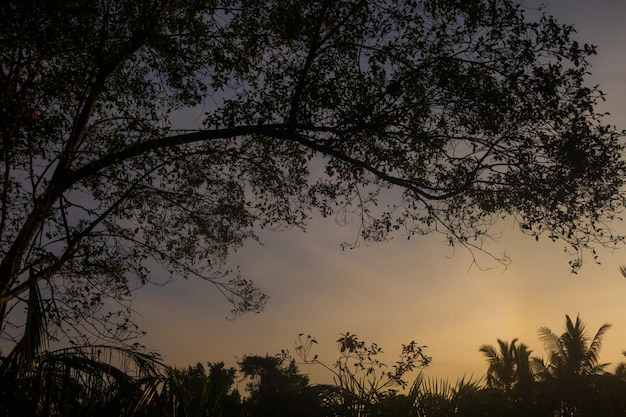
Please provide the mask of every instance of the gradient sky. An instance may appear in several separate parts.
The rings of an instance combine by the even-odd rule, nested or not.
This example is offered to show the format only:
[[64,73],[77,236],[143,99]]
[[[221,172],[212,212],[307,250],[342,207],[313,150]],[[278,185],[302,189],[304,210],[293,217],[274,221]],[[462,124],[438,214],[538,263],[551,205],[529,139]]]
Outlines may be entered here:
[[[537,336],[537,329],[544,325],[561,334],[567,313],[573,318],[579,313],[591,335],[605,322],[613,325],[606,335],[601,353],[601,361],[612,363],[610,370],[619,362],[626,359],[621,353],[626,347],[626,280],[619,273],[619,266],[626,263],[626,251],[600,252],[600,265],[595,265],[589,254],[577,276],[570,273],[562,244],[524,236],[512,222],[498,224],[503,236],[488,247],[496,254],[507,253],[513,261],[506,270],[491,261],[481,265],[496,268],[485,271],[473,267],[470,254],[462,250],[452,251],[438,235],[407,240],[399,235],[390,242],[341,251],[340,243],[354,240],[357,232],[356,225],[338,226],[330,219],[313,218],[306,232],[296,230],[260,233],[263,246],[253,242],[234,254],[229,264],[240,265],[244,277],[251,279],[271,297],[264,312],[227,320],[231,307],[210,284],[197,280],[176,280],[167,286],[145,288],[137,294],[134,306],[142,315],[139,323],[149,334],[140,342],[161,353],[167,363],[182,367],[190,364],[223,361],[232,367],[244,354],[261,355],[278,353],[283,349],[292,349],[299,333],[311,334],[317,338],[319,359],[330,364],[338,358],[336,341],[341,333],[351,332],[368,342],[377,342],[385,352],[384,358],[389,364],[395,361],[402,345],[413,340],[428,347],[427,352],[434,360],[425,371],[427,375],[455,380],[464,375],[480,378],[487,369],[486,361],[478,350],[482,344],[496,344],[498,338],[510,341],[516,337],[529,346],[537,356],[543,355],[543,347]],[[600,84],[608,99],[599,110],[612,113],[606,120],[621,129],[626,129],[626,0],[553,0],[548,2],[526,1],[528,7],[546,3],[546,12],[561,22],[575,25],[579,42],[597,44],[599,54],[593,58],[589,85]],[[303,366],[300,370],[310,374],[313,382],[329,382],[329,376],[319,369]],[[626,224],[618,223],[613,226],[619,233],[626,234]]]

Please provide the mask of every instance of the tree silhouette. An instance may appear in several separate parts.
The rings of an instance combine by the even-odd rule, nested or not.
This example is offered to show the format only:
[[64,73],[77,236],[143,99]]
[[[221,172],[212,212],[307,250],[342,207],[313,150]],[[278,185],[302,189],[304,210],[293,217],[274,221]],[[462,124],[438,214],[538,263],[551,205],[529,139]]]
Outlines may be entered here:
[[15,350],[0,361],[0,415],[30,417],[48,416],[53,417],[78,416],[140,416],[155,387],[160,383],[164,365],[154,356],[139,352],[135,349],[104,345],[93,346],[77,346],[38,353],[33,361],[26,363],[19,357],[19,352]]
[[427,378],[420,372],[411,387],[409,396],[413,402],[415,414],[420,417],[442,417],[454,415],[471,416],[490,416],[490,410],[497,409],[491,399],[482,397],[485,391],[481,389],[480,381],[474,381],[470,378],[462,377],[453,384],[443,379]]
[[517,339],[513,339],[510,343],[498,339],[499,351],[493,345],[484,345],[480,347],[479,351],[485,355],[489,363],[489,368],[487,372],[487,384],[492,387],[502,389],[509,394],[516,380],[517,364],[515,352]]
[[[258,228],[304,227],[313,210],[347,223],[353,217],[359,220],[357,240],[382,241],[395,231],[415,235],[442,232],[450,244],[478,250],[495,221],[505,215],[515,220],[525,234],[560,239],[574,254],[572,269],[580,268],[581,252],[622,240],[604,226],[624,204],[620,192],[625,176],[618,133],[603,124],[594,107],[603,94],[583,82],[594,47],[572,39],[573,28],[546,16],[528,19],[522,6],[507,0],[465,2],[364,0],[305,2],[293,1],[175,0],[131,0],[46,2],[27,0],[0,4],[0,137],[0,300],[4,337],[19,341],[29,292],[41,291],[35,314],[46,315],[50,335],[92,340],[107,337],[118,340],[138,335],[131,319],[132,292],[155,278],[154,269],[173,277],[200,277],[215,285],[233,304],[235,313],[261,310],[267,298],[246,279],[222,267],[230,252],[255,236]],[[203,105],[202,126],[176,126],[176,115]]]
[[243,415],[241,400],[238,391],[233,388],[236,372],[235,368],[225,369],[223,361],[215,364],[210,363],[208,373],[203,365],[199,363],[186,369],[168,368],[160,381],[151,394],[136,412],[137,416],[155,417],[159,416],[200,417],[238,417]]
[[[487,386],[498,389],[503,390],[508,397],[518,397],[525,400],[529,400],[533,393],[534,374],[531,368],[530,358],[531,350],[523,343],[517,344],[518,339],[514,338],[510,343],[502,340],[498,339],[498,349],[491,345],[484,345],[480,347],[479,351],[485,355],[489,363],[489,367],[487,373]],[[514,396],[512,391],[516,391]]]
[[[320,365],[332,374],[335,386],[329,389],[325,387],[323,397],[326,407],[342,415],[357,417],[367,416],[374,412],[382,412],[386,409],[381,403],[391,406],[393,402],[402,409],[402,400],[394,396],[396,389],[407,387],[406,375],[415,370],[427,366],[432,359],[424,353],[426,346],[420,346],[414,341],[402,346],[399,359],[390,367],[379,359],[382,349],[375,342],[369,345],[364,341],[359,339],[357,335],[346,331],[337,341],[339,352],[339,357],[333,365],[328,365],[318,359],[317,355],[310,356],[313,347],[318,342],[309,335],[300,334],[296,342],[296,354],[307,364]],[[289,352],[282,352],[289,357]]]
[[587,332],[584,324],[577,315],[575,323],[571,320],[570,316],[566,314],[566,331],[559,336],[546,327],[541,327],[538,331],[540,338],[543,342],[548,354],[547,362],[536,361],[540,375],[544,378],[552,377],[557,379],[572,378],[580,376],[598,375],[602,373],[607,364],[599,363],[599,354],[604,334],[612,325],[603,323],[591,340]]
[[247,386],[250,396],[245,403],[246,407],[251,415],[260,417],[301,416],[324,416],[325,412],[315,389],[310,389],[308,376],[300,374],[294,360],[288,360],[280,356],[245,356],[240,363],[240,369],[243,375],[251,379]]
[[566,316],[565,332],[559,336],[546,327],[541,327],[538,332],[548,354],[546,360],[534,358],[533,363],[537,375],[543,383],[544,397],[549,397],[556,400],[562,412],[583,413],[585,416],[585,409],[593,410],[602,402],[598,400],[597,380],[608,364],[599,362],[599,354],[604,334],[610,328],[610,324],[603,324],[591,339],[588,334],[584,324],[578,317],[574,323],[568,314]]

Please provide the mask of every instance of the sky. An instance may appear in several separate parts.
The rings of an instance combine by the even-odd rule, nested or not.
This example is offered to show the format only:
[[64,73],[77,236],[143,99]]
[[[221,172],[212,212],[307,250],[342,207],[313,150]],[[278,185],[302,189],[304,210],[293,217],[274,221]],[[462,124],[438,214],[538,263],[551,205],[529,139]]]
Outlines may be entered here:
[[[163,287],[148,286],[137,293],[133,307],[140,313],[139,324],[147,333],[140,343],[162,354],[166,363],[181,367],[193,364],[222,361],[232,367],[245,355],[278,354],[283,349],[293,350],[298,333],[311,334],[318,342],[315,351],[321,361],[331,365],[338,357],[337,340],[341,333],[350,332],[369,343],[375,342],[384,350],[383,361],[396,362],[402,345],[414,340],[424,346],[433,363],[423,371],[429,376],[454,381],[463,376],[479,379],[484,376],[488,365],[479,350],[481,345],[517,338],[530,347],[536,357],[544,354],[543,346],[537,335],[537,329],[545,325],[559,335],[563,331],[566,313],[575,318],[578,313],[592,336],[603,323],[613,324],[605,336],[600,358],[602,362],[610,362],[609,371],[625,358],[621,352],[626,349],[626,280],[619,272],[619,265],[626,265],[626,250],[599,251],[601,264],[595,264],[588,253],[579,274],[571,275],[562,244],[543,239],[538,242],[522,233],[511,221],[498,224],[501,238],[487,247],[497,255],[506,253],[513,262],[506,268],[488,260],[480,264],[486,271],[473,266],[471,255],[463,250],[453,250],[446,245],[442,236],[434,235],[409,239],[398,236],[388,242],[343,251],[339,244],[356,238],[357,224],[340,226],[331,219],[312,218],[306,231],[260,232],[262,245],[252,242],[233,255],[228,264],[239,265],[244,277],[253,280],[270,298],[264,312],[228,320],[230,306],[209,283],[198,280],[177,280]],[[626,130],[626,0],[553,0],[545,3],[547,12],[561,22],[575,25],[578,41],[598,45],[598,55],[593,57],[589,85],[600,84],[608,99],[598,110],[612,113],[605,121]],[[315,383],[330,382],[330,374],[317,367],[306,365],[299,368]],[[616,223],[614,229],[626,235],[626,224]],[[531,7],[542,3],[534,0],[524,3]]]

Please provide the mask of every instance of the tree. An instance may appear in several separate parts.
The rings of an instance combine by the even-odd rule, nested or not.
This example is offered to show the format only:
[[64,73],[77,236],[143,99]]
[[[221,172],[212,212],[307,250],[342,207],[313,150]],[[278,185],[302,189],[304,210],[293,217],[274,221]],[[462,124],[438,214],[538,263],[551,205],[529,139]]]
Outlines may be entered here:
[[485,355],[489,364],[489,368],[487,372],[487,385],[496,388],[502,389],[509,394],[516,379],[516,373],[517,369],[515,352],[517,339],[513,339],[510,344],[508,342],[498,339],[499,351],[493,345],[484,345],[480,347],[479,351]]
[[458,415],[465,416],[473,416],[510,415],[502,412],[492,414],[488,412],[495,408],[490,399],[483,398],[485,391],[481,389],[479,381],[473,381],[472,378],[466,379],[465,376],[459,379],[453,385],[446,380],[433,378],[425,378],[424,374],[420,372],[413,383],[409,395],[412,400],[414,408],[413,415],[434,417]]
[[543,398],[556,400],[558,407],[574,414],[580,412],[585,416],[585,408],[591,411],[599,410],[598,405],[607,394],[597,391],[602,386],[600,378],[608,364],[599,362],[599,353],[605,332],[610,328],[610,324],[603,324],[591,339],[587,333],[585,326],[577,315],[575,323],[567,314],[565,332],[559,336],[546,327],[541,327],[538,332],[548,354],[547,360],[535,358],[533,363],[536,369],[536,373],[544,387]]
[[197,363],[194,367],[190,366],[186,369],[168,368],[166,374],[150,399],[137,415],[158,416],[203,417],[207,416],[224,417],[233,417],[241,415],[241,405],[238,392],[233,389],[236,371],[234,368],[225,369],[223,361],[215,364],[209,363],[209,371],[208,375],[202,364]]
[[[449,243],[480,251],[493,223],[503,215],[514,219],[524,233],[561,240],[573,252],[572,269],[579,269],[584,251],[622,241],[604,226],[624,204],[619,192],[625,178],[618,133],[603,123],[594,106],[603,93],[583,82],[594,47],[572,40],[573,29],[546,16],[527,17],[522,6],[509,0],[450,1],[352,0],[337,1],[127,0],[46,2],[29,0],[0,4],[0,278],[0,298],[4,337],[20,340],[21,308],[34,290],[42,293],[36,307],[52,336],[123,339],[135,335],[130,306],[131,292],[154,279],[153,270],[165,270],[173,277],[200,277],[215,285],[233,303],[235,313],[261,310],[267,298],[244,277],[223,267],[226,257],[262,228],[303,227],[313,210],[340,220],[359,218],[359,240],[382,241],[395,231],[410,236],[441,232]],[[176,126],[176,114],[200,106],[206,111],[201,126]]]
[[236,417],[242,415],[241,400],[240,392],[235,388],[236,368],[225,368],[223,361],[217,363],[209,363],[209,373],[208,378],[210,383],[215,387],[217,391],[222,396],[215,416],[224,417]]
[[566,331],[559,336],[546,327],[541,327],[538,331],[540,338],[543,342],[548,354],[548,359],[544,367],[541,366],[542,362],[538,362],[541,373],[544,377],[548,375],[557,379],[584,376],[597,375],[602,373],[607,364],[599,363],[599,354],[604,334],[612,326],[606,323],[601,326],[593,337],[589,338],[584,324],[577,315],[575,324],[568,314],[566,316]]
[[533,391],[534,375],[531,367],[530,358],[531,350],[523,343],[517,344],[518,340],[516,337],[510,343],[499,339],[497,340],[499,349],[491,345],[484,345],[480,347],[479,351],[485,355],[489,364],[487,375],[487,386],[493,388],[502,390],[510,397],[515,390],[515,396],[524,399],[531,397]]
[[517,363],[515,392],[522,402],[528,404],[533,402],[536,394],[535,379],[535,375],[532,366],[532,359],[529,355],[533,352],[524,344],[521,344],[516,347],[516,359]]
[[245,403],[250,415],[262,417],[278,416],[325,416],[321,402],[315,390],[310,389],[308,376],[300,374],[294,359],[289,359],[280,356],[245,356],[239,364],[241,373],[252,380],[246,385],[250,396]]
[[0,360],[0,415],[6,416],[11,415],[28,417],[47,416],[53,417],[74,416],[126,416],[159,415],[152,413],[142,414],[146,401],[150,401],[153,389],[161,379],[163,364],[152,355],[147,355],[134,349],[103,345],[75,346],[41,353],[36,357],[36,361],[26,364],[16,356],[17,350]]
[[[390,367],[379,359],[382,349],[375,342],[368,346],[365,341],[359,340],[356,334],[345,332],[337,341],[340,355],[334,365],[330,366],[319,360],[317,354],[311,357],[312,347],[318,343],[312,336],[300,334],[295,347],[296,353],[305,364],[314,364],[319,365],[332,373],[336,389],[326,389],[325,405],[333,409],[336,414],[357,417],[372,415],[378,412],[383,412],[386,405],[394,401],[396,406],[401,406],[402,400],[395,396],[396,388],[407,388],[407,383],[404,379],[406,375],[416,369],[428,366],[432,359],[424,353],[426,346],[421,346],[413,341],[403,346],[399,359]],[[289,357],[288,351],[283,351],[284,356]]]

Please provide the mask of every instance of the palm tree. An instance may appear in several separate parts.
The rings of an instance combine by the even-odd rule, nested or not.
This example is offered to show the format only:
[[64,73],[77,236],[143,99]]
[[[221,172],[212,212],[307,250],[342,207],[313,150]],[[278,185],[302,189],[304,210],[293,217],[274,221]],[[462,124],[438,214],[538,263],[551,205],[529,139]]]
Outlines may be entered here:
[[551,403],[551,407],[562,415],[584,415],[586,410],[598,410],[603,405],[598,402],[601,396],[597,391],[598,382],[608,364],[599,362],[599,354],[604,334],[610,328],[610,324],[603,324],[592,338],[588,336],[585,326],[578,315],[575,322],[566,314],[566,321],[565,332],[559,336],[546,327],[539,328],[538,332],[547,352],[547,359],[533,358],[533,365],[542,384],[542,397]]
[[0,366],[0,415],[41,416],[104,416],[109,415],[134,416],[141,405],[150,400],[149,396],[151,383],[159,379],[161,364],[153,355],[140,352],[135,349],[105,345],[75,346],[52,351],[39,353],[26,368],[17,348],[10,355],[2,359]]
[[535,374],[532,368],[532,362],[530,356],[532,352],[525,344],[521,344],[516,347],[515,351],[516,367],[516,375],[515,392],[522,401],[529,404],[534,400],[536,392],[535,381],[536,379]]
[[484,391],[480,388],[480,380],[474,381],[471,377],[467,380],[464,376],[453,384],[444,379],[426,378],[421,371],[417,376],[407,396],[407,401],[414,406],[414,411],[408,415],[420,417],[432,417],[458,415],[466,416],[487,415],[487,411],[490,405],[483,396]]
[[575,324],[568,314],[566,316],[566,330],[560,337],[545,326],[538,330],[539,336],[543,342],[548,354],[547,362],[535,360],[535,366],[543,378],[563,379],[602,374],[607,364],[599,364],[599,353],[604,335],[611,325],[606,323],[601,326],[592,339],[588,337],[585,325],[577,315]]
[[149,395],[153,392],[150,388],[159,378],[163,365],[155,355],[143,352],[131,346],[87,345],[70,347],[48,351],[47,334],[48,327],[38,283],[32,279],[28,300],[28,306],[22,339],[17,343],[6,357],[0,357],[0,415],[39,416],[97,416],[104,415],[134,416],[141,405],[150,400]]
[[530,393],[533,387],[534,375],[531,368],[529,359],[531,352],[525,344],[517,344],[518,340],[516,337],[510,343],[499,339],[497,340],[499,349],[491,345],[484,345],[480,347],[479,351],[485,355],[489,363],[489,367],[487,373],[487,387],[503,390],[509,396],[513,390],[518,391],[521,397],[527,397]]
[[498,339],[499,350],[492,345],[482,345],[479,349],[487,358],[489,365],[487,373],[487,386],[495,388],[501,389],[508,393],[512,388],[515,381],[516,366],[515,351],[515,345],[518,339],[513,339],[510,344],[508,342]]

